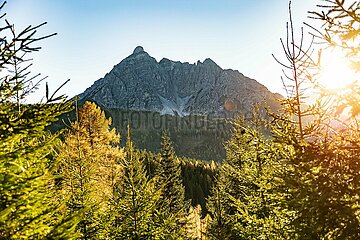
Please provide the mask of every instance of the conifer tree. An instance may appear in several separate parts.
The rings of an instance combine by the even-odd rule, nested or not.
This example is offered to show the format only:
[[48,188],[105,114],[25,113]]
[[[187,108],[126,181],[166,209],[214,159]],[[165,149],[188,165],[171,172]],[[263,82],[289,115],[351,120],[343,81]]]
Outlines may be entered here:
[[277,192],[279,181],[277,177],[280,165],[277,149],[271,139],[265,137],[264,133],[268,132],[267,128],[267,124],[262,118],[258,109],[253,112],[253,119],[249,122],[245,123],[240,121],[236,123],[235,132],[232,138],[228,141],[226,147],[227,153],[227,161],[233,163],[237,167],[236,178],[240,183],[240,197],[234,198],[230,194],[230,200],[234,208],[234,216],[236,220],[234,228],[239,234],[242,239],[287,239],[289,230],[288,223],[292,213],[281,210],[281,206]]
[[168,133],[165,131],[162,136],[161,151],[160,155],[159,168],[157,171],[159,179],[158,184],[163,187],[160,201],[160,205],[161,213],[164,218],[172,217],[176,219],[177,224],[176,224],[172,234],[181,236],[186,234],[183,229],[186,224],[186,216],[188,212],[189,208],[189,202],[185,200],[185,189],[182,182],[180,161],[176,158],[174,149],[173,147]]
[[285,238],[287,229],[286,227],[287,215],[280,211],[276,193],[275,195],[276,184],[275,177],[277,164],[276,149],[273,147],[270,139],[266,139],[262,132],[267,132],[265,124],[257,110],[254,110],[253,118],[250,122],[240,118],[234,122],[234,132],[231,138],[226,145],[227,157],[221,168],[211,197],[208,203],[210,213],[212,217],[209,233],[212,239],[278,239]]
[[125,148],[126,154],[125,158],[121,161],[122,167],[122,175],[115,185],[113,198],[111,200],[111,206],[113,210],[113,213],[110,220],[111,221],[111,225],[108,230],[110,239],[165,239],[166,232],[155,223],[156,207],[160,197],[161,191],[155,187],[156,179],[149,180],[139,154],[134,149],[130,134],[130,127],[128,127],[128,134],[126,146]]
[[[283,209],[293,213],[293,217],[289,223],[293,229],[290,236],[293,239],[358,239],[360,235],[359,207],[358,203],[359,187],[359,126],[356,118],[358,105],[358,86],[353,86],[354,94],[350,99],[341,102],[340,109],[328,96],[322,97],[306,111],[296,111],[303,116],[310,115],[312,118],[308,124],[296,122],[295,126],[292,117],[294,110],[294,105],[286,104],[289,98],[284,100],[284,114],[273,114],[273,122],[272,129],[274,141],[277,145],[279,157],[282,161],[282,171],[279,177],[283,180],[283,185],[279,190],[278,194],[282,197]],[[345,1],[323,0],[326,4],[318,6],[324,10],[314,14],[325,23],[326,33],[320,37],[329,42],[333,47],[340,38],[344,48],[350,51],[356,62],[358,54],[357,47],[353,48],[348,40],[358,35],[358,16],[359,5],[358,0],[348,5]],[[284,49],[288,58],[293,63],[282,65],[290,68],[293,76],[303,81],[314,82],[317,74],[311,74],[311,68],[316,67],[317,62],[312,59],[310,46],[308,51],[304,51],[302,39],[297,45],[292,37]],[[351,114],[349,119],[345,122],[336,116],[345,108],[350,106]],[[295,98],[307,96],[303,92],[295,92]],[[293,36],[293,26],[291,22],[288,34]],[[303,109],[303,102],[294,102],[300,107],[296,109]],[[318,29],[316,33],[322,33]]]
[[226,192],[229,186],[227,183],[230,181],[224,173],[230,173],[231,168],[230,165],[226,165],[225,162],[221,167],[220,171],[217,175],[215,179],[215,183],[211,191],[211,193],[207,201],[207,208],[209,213],[210,219],[207,231],[207,235],[209,239],[231,239],[231,234],[233,226],[233,221],[230,215],[230,207],[227,196]]
[[114,129],[110,130],[111,120],[106,118],[104,113],[95,103],[85,102],[78,115],[78,121],[72,123],[70,128],[65,136],[65,139],[60,148],[58,158],[61,162],[59,170],[62,176],[61,183],[61,194],[67,201],[67,206],[68,212],[77,212],[80,217],[80,221],[78,225],[79,237],[82,239],[96,239],[100,237],[103,225],[101,217],[105,214],[108,200],[111,196],[114,179],[119,175],[119,167],[117,163],[123,155],[122,151],[116,147],[119,140],[119,136]]
[[[65,103],[65,96],[55,96],[57,91],[50,96],[47,86],[46,101],[30,105],[26,103],[26,99],[38,86],[40,79],[30,73],[29,54],[41,48],[33,45],[55,34],[44,36],[37,36],[36,32],[44,23],[37,26],[29,26],[18,33],[13,25],[6,20],[4,24],[0,29],[0,69],[1,73],[0,82],[0,239],[41,239],[46,237],[53,238],[71,238],[72,222],[62,222],[65,220],[59,212],[61,205],[54,199],[54,181],[52,172],[55,162],[51,157],[57,134],[52,135],[45,129],[63,113],[70,110],[70,105]],[[1,14],[0,20],[4,20],[5,14]],[[5,1],[0,8],[3,12]]]
[[182,181],[181,172],[181,168],[180,163],[175,156],[175,152],[173,147],[168,133],[164,131],[162,138],[160,158],[160,165],[158,171],[159,179],[160,183],[164,185],[162,200],[164,206],[164,210],[172,214],[182,214],[186,211],[185,207],[186,207],[185,199],[184,195],[185,191]]

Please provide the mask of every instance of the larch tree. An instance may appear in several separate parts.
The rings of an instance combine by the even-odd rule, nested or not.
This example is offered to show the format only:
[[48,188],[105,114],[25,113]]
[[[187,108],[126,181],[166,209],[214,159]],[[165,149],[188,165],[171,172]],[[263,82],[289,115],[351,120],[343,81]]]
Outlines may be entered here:
[[60,195],[67,204],[67,211],[70,213],[76,212],[80,218],[77,227],[80,239],[99,239],[104,233],[104,216],[107,211],[108,201],[112,196],[113,192],[113,186],[120,173],[120,167],[119,163],[124,154],[122,150],[117,146],[119,143],[119,136],[113,128],[110,131],[111,119],[107,119],[104,113],[95,103],[86,102],[79,111],[77,121],[72,123],[66,134],[63,142],[59,148],[59,153],[58,158],[60,162],[59,171],[61,175],[61,180],[59,181]]

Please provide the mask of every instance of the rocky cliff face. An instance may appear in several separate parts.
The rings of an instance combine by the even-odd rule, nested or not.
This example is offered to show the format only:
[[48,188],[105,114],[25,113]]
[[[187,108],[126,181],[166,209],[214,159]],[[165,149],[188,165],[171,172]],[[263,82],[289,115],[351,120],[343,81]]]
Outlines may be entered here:
[[253,105],[266,99],[267,103],[271,107],[276,109],[278,105],[275,100],[282,96],[272,93],[264,86],[256,81],[245,76],[239,72],[233,70],[220,68],[215,62],[208,58],[203,62],[199,61],[195,64],[183,63],[163,58],[159,63],[139,46],[135,48],[134,52],[118,64],[114,66],[112,70],[102,78],[96,81],[93,85],[80,95],[80,102],[88,100],[94,101],[101,106],[107,108],[132,110],[153,111],[165,114],[184,116],[191,114],[211,114],[215,116],[221,116],[231,112],[232,113],[241,112],[246,114],[249,113]]

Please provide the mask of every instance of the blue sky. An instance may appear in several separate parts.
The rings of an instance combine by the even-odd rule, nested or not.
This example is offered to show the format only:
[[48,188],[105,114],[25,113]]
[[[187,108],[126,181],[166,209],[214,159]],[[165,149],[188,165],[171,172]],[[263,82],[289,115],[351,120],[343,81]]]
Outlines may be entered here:
[[[285,37],[286,32],[285,25],[288,18],[288,0],[127,0],[10,0],[5,8],[7,18],[15,24],[19,30],[30,24],[35,25],[45,21],[49,23],[40,30],[38,34],[58,33],[58,35],[41,43],[42,50],[34,55],[34,64],[33,73],[40,72],[48,77],[50,88],[54,89],[67,79],[71,79],[70,83],[61,90],[70,97],[82,92],[94,82],[111,70],[113,66],[132,53],[136,46],[141,45],[152,56],[159,60],[164,57],[174,60],[193,63],[209,58],[213,59],[219,66],[225,69],[229,68],[238,70],[245,75],[262,83],[272,91],[282,93],[281,74],[281,68],[273,59],[271,54],[282,55],[279,37]],[[299,29],[303,21],[312,22],[307,19],[307,10],[315,10],[315,4],[320,1],[308,0],[293,0],[293,12],[296,25]],[[44,83],[37,94],[44,95]]]

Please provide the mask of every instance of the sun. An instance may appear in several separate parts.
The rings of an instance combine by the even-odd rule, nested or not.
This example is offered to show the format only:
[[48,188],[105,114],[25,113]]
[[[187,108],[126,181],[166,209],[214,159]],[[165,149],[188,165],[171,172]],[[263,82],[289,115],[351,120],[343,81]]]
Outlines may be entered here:
[[346,88],[350,84],[356,81],[359,82],[360,74],[355,72],[350,66],[350,60],[346,57],[344,53],[339,50],[332,50],[326,49],[322,54],[321,58],[320,73],[318,76],[318,81],[320,85],[326,89],[331,90],[340,90]]

